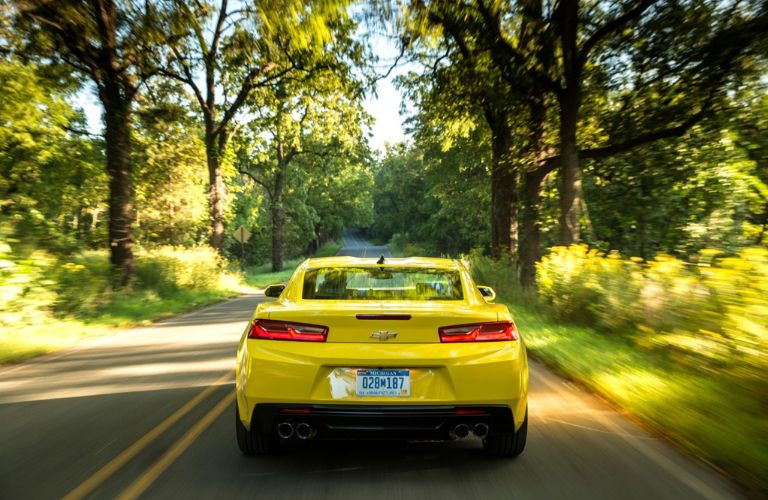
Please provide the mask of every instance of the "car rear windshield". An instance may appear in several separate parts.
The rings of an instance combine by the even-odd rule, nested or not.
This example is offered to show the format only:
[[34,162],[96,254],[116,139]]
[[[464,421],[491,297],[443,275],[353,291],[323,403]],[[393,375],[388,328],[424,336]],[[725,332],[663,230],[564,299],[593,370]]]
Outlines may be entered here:
[[463,300],[463,295],[459,271],[433,268],[383,267],[310,268],[305,272],[302,299],[335,300]]

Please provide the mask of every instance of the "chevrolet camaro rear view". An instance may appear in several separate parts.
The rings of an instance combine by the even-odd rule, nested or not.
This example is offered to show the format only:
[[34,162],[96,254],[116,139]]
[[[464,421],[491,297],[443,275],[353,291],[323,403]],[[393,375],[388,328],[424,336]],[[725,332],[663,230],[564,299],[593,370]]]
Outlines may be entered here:
[[237,354],[236,402],[236,432],[238,445],[245,455],[273,453],[284,439],[395,438],[419,440],[450,440],[476,436],[493,456],[518,456],[526,443],[528,367],[524,343],[506,306],[493,303],[494,293],[489,287],[476,286],[466,268],[458,261],[446,259],[382,259],[331,257],[310,259],[301,264],[286,285],[271,285],[264,293],[278,300],[259,304],[240,341]]

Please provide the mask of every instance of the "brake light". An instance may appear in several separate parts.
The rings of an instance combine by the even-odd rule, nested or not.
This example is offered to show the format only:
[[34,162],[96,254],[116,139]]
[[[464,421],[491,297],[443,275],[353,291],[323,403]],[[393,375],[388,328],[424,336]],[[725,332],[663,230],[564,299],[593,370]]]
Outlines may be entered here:
[[518,336],[515,324],[510,321],[505,322],[498,322],[473,324],[450,326],[439,328],[440,341],[445,343],[452,342],[469,342],[492,341],[508,341],[517,340]]
[[281,410],[281,413],[290,414],[310,414],[311,411],[310,408],[285,408]]
[[456,415],[465,416],[486,415],[486,411],[482,410],[464,409],[456,409],[455,412]]
[[324,326],[290,322],[257,319],[252,324],[248,337],[252,339],[282,340],[295,341],[325,342],[328,332],[328,328]]

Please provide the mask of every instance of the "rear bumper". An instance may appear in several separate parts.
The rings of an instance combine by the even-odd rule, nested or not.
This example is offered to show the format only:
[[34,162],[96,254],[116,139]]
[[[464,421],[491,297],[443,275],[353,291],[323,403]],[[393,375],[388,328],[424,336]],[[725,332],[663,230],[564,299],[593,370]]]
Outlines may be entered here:
[[446,440],[451,438],[451,431],[456,425],[465,424],[471,429],[477,424],[484,423],[490,428],[491,432],[511,432],[515,427],[511,409],[507,406],[499,405],[475,406],[456,406],[444,405],[438,406],[366,405],[313,405],[257,404],[254,409],[250,429],[265,433],[273,433],[279,423],[288,422],[295,426],[302,422],[311,425],[316,431],[315,439],[344,439],[348,438],[369,439],[389,438],[412,439]]
[[[408,427],[409,421],[419,421],[423,426],[412,431],[442,436],[445,422],[454,420],[456,409],[487,408],[487,417],[496,419],[500,412],[508,412],[506,420],[517,428],[521,425],[527,404],[528,372],[526,353],[522,342],[482,342],[461,344],[402,344],[292,342],[243,339],[238,350],[236,384],[240,420],[248,428],[253,428],[251,420],[256,419],[254,424],[265,429],[274,423],[275,410],[295,407],[310,408],[309,417],[327,419],[327,433],[355,434],[355,420],[366,422],[368,427]],[[409,397],[357,397],[355,387],[356,369],[395,368],[409,370],[411,391]],[[363,429],[361,433],[368,435],[370,431]]]

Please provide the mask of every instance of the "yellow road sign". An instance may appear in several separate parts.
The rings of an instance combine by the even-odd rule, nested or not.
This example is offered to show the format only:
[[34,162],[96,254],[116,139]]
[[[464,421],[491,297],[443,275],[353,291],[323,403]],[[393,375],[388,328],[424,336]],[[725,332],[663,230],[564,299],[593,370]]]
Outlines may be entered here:
[[248,241],[252,234],[245,227],[241,226],[235,230],[234,236],[236,240],[242,244]]

